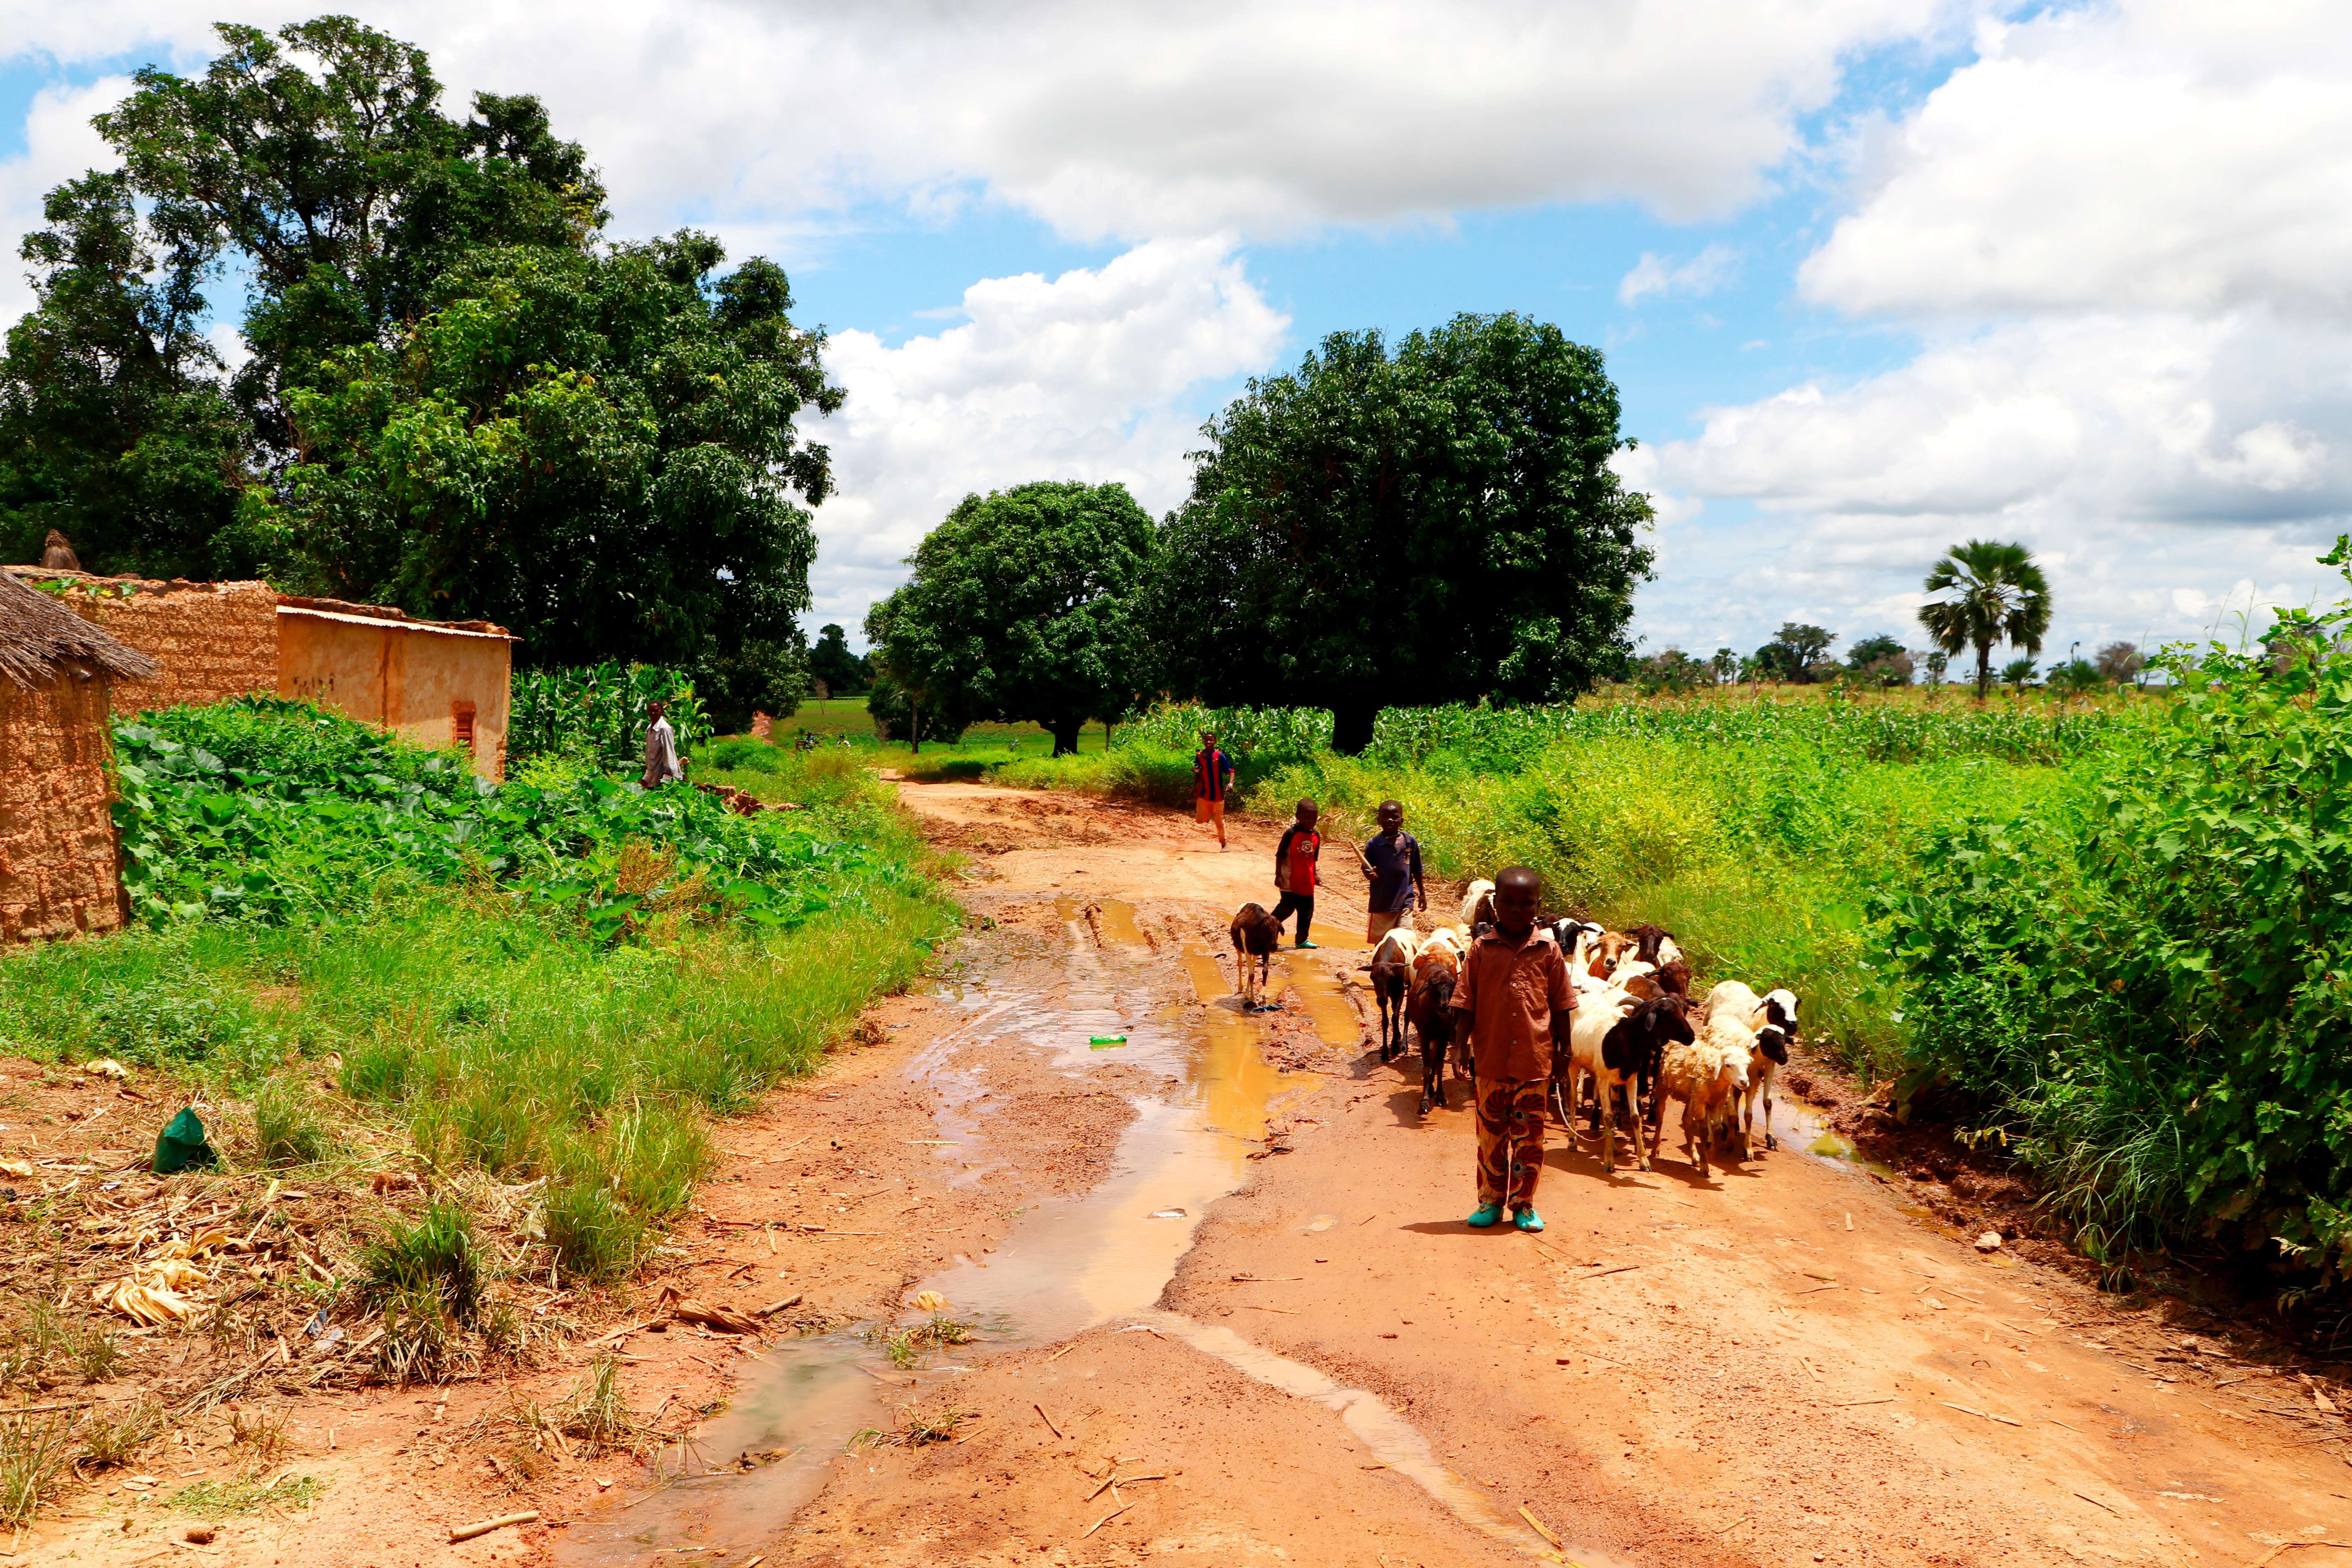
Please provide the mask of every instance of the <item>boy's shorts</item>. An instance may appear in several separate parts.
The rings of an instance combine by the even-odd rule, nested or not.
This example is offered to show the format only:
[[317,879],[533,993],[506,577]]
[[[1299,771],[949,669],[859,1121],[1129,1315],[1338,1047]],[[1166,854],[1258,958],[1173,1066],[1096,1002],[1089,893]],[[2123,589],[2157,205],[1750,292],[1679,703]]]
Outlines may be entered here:
[[1389,931],[1402,928],[1409,931],[1414,929],[1412,911],[1410,910],[1391,914],[1374,912],[1369,913],[1366,941],[1376,945]]
[[1223,814],[1224,802],[1221,799],[1213,800],[1206,797],[1196,797],[1196,822],[1204,823],[1220,820]]

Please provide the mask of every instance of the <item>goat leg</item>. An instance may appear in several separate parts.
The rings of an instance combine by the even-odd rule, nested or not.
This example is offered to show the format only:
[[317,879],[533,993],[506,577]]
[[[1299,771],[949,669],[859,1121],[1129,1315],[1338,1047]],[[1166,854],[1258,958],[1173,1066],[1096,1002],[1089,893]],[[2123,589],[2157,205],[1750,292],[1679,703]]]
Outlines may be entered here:
[[1597,1073],[1594,1077],[1596,1104],[1595,1114],[1601,1142],[1601,1152],[1605,1172],[1613,1173],[1615,1167],[1615,1100],[1609,1087]]

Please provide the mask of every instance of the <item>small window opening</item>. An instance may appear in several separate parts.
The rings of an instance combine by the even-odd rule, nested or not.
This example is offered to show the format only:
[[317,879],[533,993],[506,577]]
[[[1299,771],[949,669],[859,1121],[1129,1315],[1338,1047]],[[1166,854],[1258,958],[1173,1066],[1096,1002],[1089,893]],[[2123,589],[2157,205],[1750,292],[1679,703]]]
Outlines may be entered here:
[[452,703],[453,742],[467,751],[469,755],[476,754],[476,705],[468,700]]

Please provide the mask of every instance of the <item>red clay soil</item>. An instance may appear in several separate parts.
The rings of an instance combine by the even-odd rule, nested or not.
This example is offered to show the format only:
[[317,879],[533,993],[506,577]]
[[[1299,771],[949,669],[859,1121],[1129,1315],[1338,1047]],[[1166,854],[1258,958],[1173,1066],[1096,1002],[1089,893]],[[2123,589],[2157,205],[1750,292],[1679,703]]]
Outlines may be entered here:
[[[224,1563],[770,1564],[1481,1564],[1535,1559],[1609,1564],[2250,1563],[2287,1541],[2352,1541],[2352,1479],[2339,1391],[2286,1371],[2255,1342],[2117,1304],[2064,1268],[1974,1246],[1904,1182],[1806,1152],[1819,1131],[1783,1100],[1780,1150],[1700,1179],[1671,1127],[1654,1170],[1603,1173],[1589,1143],[1552,1134],[1539,1237],[1470,1231],[1472,1128],[1462,1106],[1417,1117],[1418,1060],[1381,1065],[1362,1028],[1360,881],[1331,865],[1312,952],[1280,957],[1271,1013],[1237,1011],[1222,927],[1243,898],[1269,900],[1273,827],[1236,821],[1230,853],[1185,818],[1148,808],[957,784],[901,790],[940,842],[971,857],[961,895],[976,918],[935,992],[877,1007],[870,1039],[720,1132],[730,1161],[619,1327],[643,1321],[663,1286],[747,1313],[799,1294],[755,1342],[679,1324],[620,1339],[628,1403],[676,1436],[702,1410],[724,1411],[648,1462],[528,1455],[499,1412],[562,1397],[595,1348],[582,1336],[541,1372],[428,1392],[367,1391],[295,1404],[293,1465],[326,1482],[312,1509],[226,1522],[205,1553]],[[173,1521],[100,1490],[16,1544],[15,1561],[127,1563],[170,1554]],[[856,1331],[919,1328],[936,1316],[971,1325],[970,1342],[891,1347]],[[451,1546],[449,1525],[529,1508],[543,1520]],[[2352,1549],[2308,1545],[2280,1559],[2294,1568],[2352,1562]]]

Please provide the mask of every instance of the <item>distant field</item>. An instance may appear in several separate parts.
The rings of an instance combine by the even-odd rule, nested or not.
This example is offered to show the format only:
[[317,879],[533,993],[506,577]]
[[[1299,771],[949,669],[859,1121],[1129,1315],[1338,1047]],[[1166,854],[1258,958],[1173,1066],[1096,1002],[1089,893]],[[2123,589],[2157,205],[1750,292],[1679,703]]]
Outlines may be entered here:
[[[901,742],[886,745],[876,739],[873,721],[866,708],[866,698],[859,696],[805,701],[792,717],[775,721],[774,740],[784,744],[804,729],[829,743],[845,736],[853,747],[906,752],[910,749]],[[922,754],[985,763],[1051,755],[1052,737],[1036,724],[988,723],[972,725],[958,746],[926,743]],[[1081,753],[1099,753],[1106,748],[1103,729],[1099,724],[1088,726],[1080,738]]]

